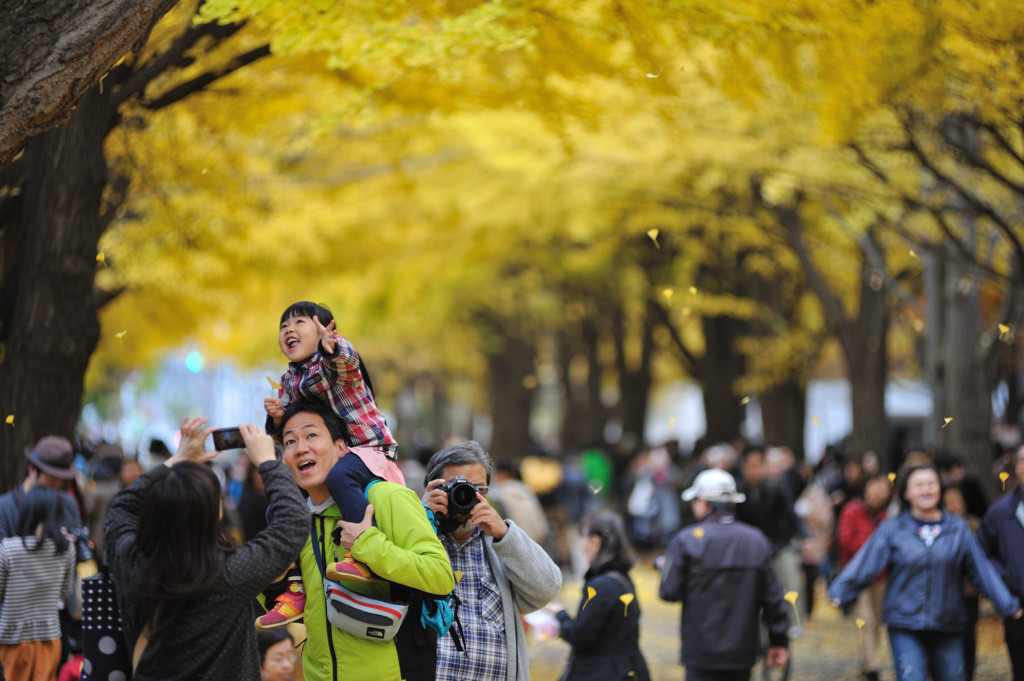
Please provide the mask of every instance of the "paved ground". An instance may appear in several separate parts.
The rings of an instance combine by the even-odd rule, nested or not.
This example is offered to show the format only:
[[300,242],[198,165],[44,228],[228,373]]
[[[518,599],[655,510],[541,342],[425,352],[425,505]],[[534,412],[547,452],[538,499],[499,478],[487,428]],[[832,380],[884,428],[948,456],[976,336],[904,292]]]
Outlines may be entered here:
[[[812,620],[805,624],[803,636],[791,644],[792,665],[790,681],[853,681],[858,678],[859,633],[853,618],[844,618],[822,598],[818,598]],[[658,575],[651,568],[642,566],[634,570],[642,612],[641,646],[654,681],[683,681],[683,669],[678,662],[679,649],[678,622],[680,605],[663,603],[657,596]],[[984,604],[978,630],[978,661],[974,681],[1003,681],[1010,678],[1009,664],[1003,643],[1001,622]],[[569,647],[558,639],[544,642],[530,641],[532,681],[557,681],[568,657]],[[570,613],[575,613],[580,597],[580,583],[574,582],[565,584],[560,601]],[[891,660],[887,643],[883,634],[881,654],[887,663]],[[885,681],[894,680],[890,666],[881,675]]]

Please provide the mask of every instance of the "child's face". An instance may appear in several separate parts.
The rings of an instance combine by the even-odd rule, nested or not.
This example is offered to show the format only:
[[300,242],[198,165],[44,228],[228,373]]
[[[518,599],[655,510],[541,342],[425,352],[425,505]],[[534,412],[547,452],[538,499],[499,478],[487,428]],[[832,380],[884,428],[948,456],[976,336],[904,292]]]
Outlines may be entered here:
[[320,336],[316,324],[311,317],[295,316],[284,321],[280,327],[279,336],[279,347],[289,361],[301,361],[313,355],[317,351]]

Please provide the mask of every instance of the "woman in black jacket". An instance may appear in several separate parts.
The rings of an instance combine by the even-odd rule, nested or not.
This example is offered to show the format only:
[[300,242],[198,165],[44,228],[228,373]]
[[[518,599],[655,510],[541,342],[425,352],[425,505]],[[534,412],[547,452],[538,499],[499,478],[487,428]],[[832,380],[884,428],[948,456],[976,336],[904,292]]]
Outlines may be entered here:
[[612,511],[596,510],[585,516],[581,523],[581,533],[584,537],[582,550],[591,565],[585,576],[583,595],[575,621],[562,609],[556,607],[556,616],[561,626],[560,636],[572,646],[572,654],[561,681],[607,680],[649,681],[648,668],[639,647],[639,622],[640,612],[634,586],[627,573],[635,562],[629,547],[621,518]]
[[135,681],[219,681],[223,679],[260,681],[261,673],[250,605],[253,599],[292,564],[309,535],[309,511],[288,468],[276,459],[272,438],[252,424],[239,426],[246,454],[263,479],[271,517],[268,527],[242,546],[233,546],[223,532],[220,482],[205,464],[219,452],[203,452],[203,442],[210,432],[205,419],[193,418],[182,422],[182,440],[177,454],[140,477],[114,498],[107,513],[104,552],[116,587],[128,651],[135,653]]

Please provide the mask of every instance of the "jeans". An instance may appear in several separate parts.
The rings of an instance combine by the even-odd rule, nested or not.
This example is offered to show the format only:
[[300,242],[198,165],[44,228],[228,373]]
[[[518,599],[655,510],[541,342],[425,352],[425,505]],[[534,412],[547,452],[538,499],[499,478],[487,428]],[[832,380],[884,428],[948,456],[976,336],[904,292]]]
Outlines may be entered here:
[[964,681],[963,638],[962,634],[930,631],[915,631],[898,629],[890,627],[888,631],[897,681],[927,681],[930,675],[933,681]]

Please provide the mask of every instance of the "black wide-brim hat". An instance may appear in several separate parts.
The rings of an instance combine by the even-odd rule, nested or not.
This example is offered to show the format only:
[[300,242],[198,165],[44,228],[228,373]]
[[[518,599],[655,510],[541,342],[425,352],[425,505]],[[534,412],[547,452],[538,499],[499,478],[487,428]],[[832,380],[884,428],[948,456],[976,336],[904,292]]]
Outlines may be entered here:
[[58,478],[70,480],[74,477],[73,461],[74,453],[71,443],[68,439],[60,436],[45,436],[38,441],[34,447],[26,448],[25,455],[30,463],[43,472]]

